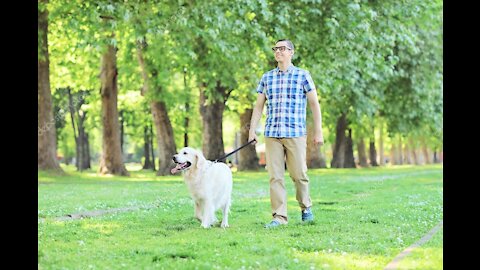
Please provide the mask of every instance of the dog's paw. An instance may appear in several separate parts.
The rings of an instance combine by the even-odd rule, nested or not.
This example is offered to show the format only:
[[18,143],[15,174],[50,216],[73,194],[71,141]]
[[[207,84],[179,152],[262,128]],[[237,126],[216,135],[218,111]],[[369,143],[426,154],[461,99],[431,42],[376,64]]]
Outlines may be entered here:
[[208,224],[201,224],[201,228],[202,227],[206,229],[210,228],[212,226]]
[[225,228],[229,227],[229,224],[227,223],[222,223],[221,226],[221,228]]

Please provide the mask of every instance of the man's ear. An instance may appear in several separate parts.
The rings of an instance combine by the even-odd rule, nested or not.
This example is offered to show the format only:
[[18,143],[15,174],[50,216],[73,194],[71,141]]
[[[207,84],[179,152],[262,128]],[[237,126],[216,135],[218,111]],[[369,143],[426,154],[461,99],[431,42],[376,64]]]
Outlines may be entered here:
[[202,152],[198,151],[196,151],[196,155],[195,153],[197,159],[197,163],[196,166],[198,169],[205,165],[206,161],[205,157],[203,156]]

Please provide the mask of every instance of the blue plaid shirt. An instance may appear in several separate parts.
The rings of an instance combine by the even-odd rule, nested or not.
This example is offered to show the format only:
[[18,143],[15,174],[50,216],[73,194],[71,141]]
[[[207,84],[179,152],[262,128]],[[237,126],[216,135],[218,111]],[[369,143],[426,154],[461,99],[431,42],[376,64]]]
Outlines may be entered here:
[[264,136],[269,137],[285,138],[294,137],[300,137],[306,135],[306,102],[307,100],[306,93],[316,89],[311,76],[308,71],[298,68],[291,64],[286,71],[282,72],[278,67],[265,73],[262,77],[257,88],[257,92],[261,94],[265,94],[267,102],[267,115]]

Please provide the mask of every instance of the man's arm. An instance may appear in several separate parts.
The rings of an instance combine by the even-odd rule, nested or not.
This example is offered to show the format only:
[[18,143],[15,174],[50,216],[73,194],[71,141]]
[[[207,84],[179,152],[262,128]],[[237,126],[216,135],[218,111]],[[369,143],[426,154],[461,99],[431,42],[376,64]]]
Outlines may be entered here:
[[324,141],[322,129],[322,120],[320,106],[319,101],[318,103],[317,93],[315,89],[311,91],[307,92],[307,97],[310,107],[312,111],[314,124],[314,144],[316,145],[320,145],[320,146],[324,144]]
[[257,141],[252,143],[254,144],[259,141],[255,132],[257,126],[262,115],[264,106],[266,99],[265,94],[261,93],[259,93],[257,97],[257,100],[254,108],[252,114],[251,120],[250,122],[249,137],[248,142],[254,139]]

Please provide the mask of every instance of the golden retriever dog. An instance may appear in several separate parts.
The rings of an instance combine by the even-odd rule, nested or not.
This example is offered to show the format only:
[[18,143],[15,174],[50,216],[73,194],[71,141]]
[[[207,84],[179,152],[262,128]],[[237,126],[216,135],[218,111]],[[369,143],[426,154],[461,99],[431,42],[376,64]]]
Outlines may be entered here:
[[217,221],[215,212],[220,209],[223,211],[223,218],[221,224],[221,228],[229,227],[228,220],[228,215],[231,203],[232,183],[233,185],[231,169],[225,163],[217,162],[207,161],[201,152],[189,147],[184,147],[178,153],[174,155],[172,159],[176,163],[176,167],[171,170],[172,175],[182,170],[184,179],[194,203],[194,216],[200,221],[203,228],[208,228]]

